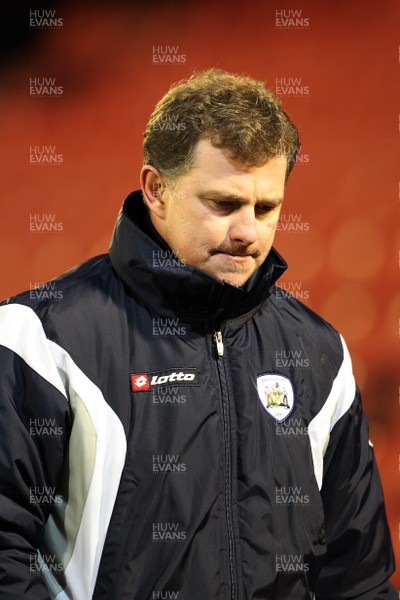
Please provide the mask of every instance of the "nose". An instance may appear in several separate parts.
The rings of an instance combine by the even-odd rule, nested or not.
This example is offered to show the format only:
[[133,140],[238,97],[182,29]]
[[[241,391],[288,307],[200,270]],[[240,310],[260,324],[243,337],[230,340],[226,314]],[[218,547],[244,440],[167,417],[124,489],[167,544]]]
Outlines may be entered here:
[[254,206],[244,206],[232,216],[232,220],[230,230],[230,235],[231,241],[248,246],[257,241],[256,216],[255,218]]

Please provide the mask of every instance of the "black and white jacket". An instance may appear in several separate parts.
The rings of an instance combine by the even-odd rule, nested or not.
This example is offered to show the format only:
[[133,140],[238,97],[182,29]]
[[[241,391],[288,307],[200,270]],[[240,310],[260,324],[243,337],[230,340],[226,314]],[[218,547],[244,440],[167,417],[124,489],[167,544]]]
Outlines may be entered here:
[[324,320],[273,284],[287,266],[274,249],[244,288],[235,288],[179,261],[150,231],[145,207],[138,192],[128,197],[118,218],[109,254],[93,258],[39,289],[20,294],[0,306],[0,597],[6,600],[148,600],[172,598],[179,600],[345,600],[394,600],[398,596],[387,580],[393,569],[393,559],[381,488],[348,352],[340,335]]

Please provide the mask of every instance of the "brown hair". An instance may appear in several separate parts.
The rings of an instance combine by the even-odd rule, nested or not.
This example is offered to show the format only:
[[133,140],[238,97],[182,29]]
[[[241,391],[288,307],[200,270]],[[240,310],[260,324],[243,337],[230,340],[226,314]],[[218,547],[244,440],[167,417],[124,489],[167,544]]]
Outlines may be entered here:
[[209,139],[214,146],[229,150],[233,159],[237,159],[247,166],[260,166],[271,158],[282,155],[288,159],[287,176],[293,168],[300,145],[297,129],[282,109],[279,98],[265,86],[264,82],[245,76],[240,76],[218,69],[210,69],[193,75],[173,85],[156,106],[149,120],[144,135],[144,163],[153,165],[168,179],[185,174],[192,165],[194,150],[199,139]]

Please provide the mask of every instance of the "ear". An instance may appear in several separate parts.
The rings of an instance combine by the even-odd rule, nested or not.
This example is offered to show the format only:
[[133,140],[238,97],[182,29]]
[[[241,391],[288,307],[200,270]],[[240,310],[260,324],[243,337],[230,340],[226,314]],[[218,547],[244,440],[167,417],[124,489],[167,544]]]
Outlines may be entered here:
[[149,209],[153,214],[162,219],[165,217],[166,205],[163,196],[163,192],[165,188],[165,184],[162,175],[156,168],[151,165],[144,165],[141,170],[140,179],[141,187],[144,199]]

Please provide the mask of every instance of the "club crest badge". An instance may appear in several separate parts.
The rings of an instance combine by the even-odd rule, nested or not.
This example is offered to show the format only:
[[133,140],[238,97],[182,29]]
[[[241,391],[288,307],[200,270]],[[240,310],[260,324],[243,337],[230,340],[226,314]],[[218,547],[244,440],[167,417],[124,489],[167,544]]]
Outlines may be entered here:
[[266,412],[276,421],[280,423],[286,419],[291,413],[294,407],[294,393],[292,383],[287,377],[277,374],[272,373],[262,374],[257,376],[257,384],[259,399]]

